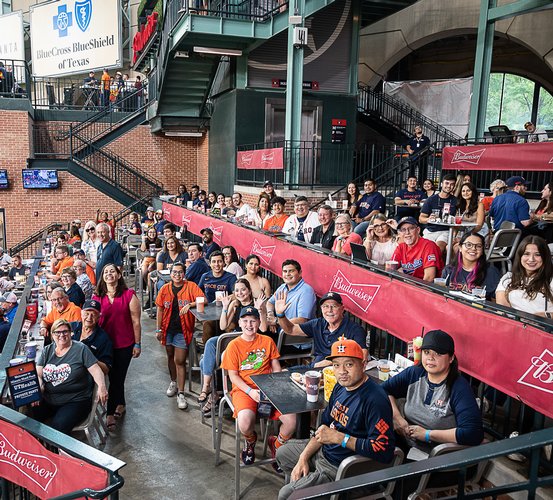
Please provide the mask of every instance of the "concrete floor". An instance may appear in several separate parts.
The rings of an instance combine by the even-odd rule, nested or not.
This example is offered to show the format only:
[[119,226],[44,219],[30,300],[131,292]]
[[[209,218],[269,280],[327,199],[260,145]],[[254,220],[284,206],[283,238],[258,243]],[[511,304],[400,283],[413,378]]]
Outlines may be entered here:
[[[143,313],[142,322],[142,355],[131,363],[126,384],[127,411],[115,432],[111,433],[103,451],[128,463],[121,471],[126,483],[120,492],[121,499],[195,499],[199,498],[232,499],[234,491],[234,458],[227,453],[222,455],[223,461],[217,468],[214,464],[214,453],[211,442],[211,426],[202,424],[195,393],[186,393],[190,408],[183,412],[176,407],[176,398],[168,398],[165,394],[169,381],[164,349],[154,337],[155,322]],[[241,470],[242,499],[275,498],[284,480],[269,468],[256,467]],[[234,424],[230,421],[225,421],[226,434],[223,438],[222,449],[231,452],[234,448]],[[199,375],[195,372],[193,390],[199,391]],[[260,456],[263,448],[259,442],[256,451]]]

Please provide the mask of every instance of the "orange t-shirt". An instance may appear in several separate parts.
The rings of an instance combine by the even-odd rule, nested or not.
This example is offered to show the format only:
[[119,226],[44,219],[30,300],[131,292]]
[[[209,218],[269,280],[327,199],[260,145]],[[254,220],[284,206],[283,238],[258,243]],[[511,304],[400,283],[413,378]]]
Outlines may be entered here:
[[103,74],[101,78],[103,91],[104,90],[109,90],[110,88],[110,84],[111,78],[109,74]]
[[[242,379],[252,388],[258,388],[251,379],[252,375],[266,374],[272,372],[271,363],[272,359],[278,359],[280,355],[274,342],[270,337],[261,334],[257,334],[253,341],[249,342],[240,337],[231,341],[225,351],[221,367],[227,370],[237,371]],[[239,388],[234,388],[233,391]]]
[[482,200],[485,210],[485,212],[489,212],[491,207],[492,201],[493,203],[494,197],[492,196],[487,196],[482,199]]
[[64,269],[72,266],[74,262],[74,261],[73,257],[69,257],[69,256],[64,258],[60,261],[58,263],[54,268],[54,274],[60,275],[62,270]]
[[90,264],[87,263],[86,266],[86,273],[92,284],[94,287],[96,284],[96,278],[95,271]]
[[81,321],[81,308],[71,302],[70,302],[67,308],[61,313],[54,307],[42,321],[50,328],[55,321],[59,319],[64,319],[70,322]]
[[[162,345],[165,345],[167,331],[170,321],[174,298],[172,284],[171,282],[164,285],[160,290],[156,299],[156,305],[161,308],[162,320],[161,324],[162,336]],[[205,297],[203,292],[193,281],[185,281],[177,296],[179,308],[183,308],[186,304],[195,302],[197,297]],[[192,338],[195,321],[195,318],[190,311],[187,314],[180,316],[182,331],[187,343],[190,344]]]
[[282,232],[283,226],[289,216],[285,214],[281,214],[280,216],[272,216],[266,219],[264,224],[263,229],[270,232]]

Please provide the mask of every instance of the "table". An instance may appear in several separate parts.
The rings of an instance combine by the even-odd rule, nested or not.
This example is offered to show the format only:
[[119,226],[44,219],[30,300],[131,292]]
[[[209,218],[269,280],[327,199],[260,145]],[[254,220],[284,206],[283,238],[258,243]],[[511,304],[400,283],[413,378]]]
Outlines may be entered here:
[[221,301],[216,301],[211,303],[205,304],[205,308],[203,313],[201,313],[195,308],[191,308],[190,311],[198,320],[202,322],[207,321],[218,321],[221,316],[223,308]]
[[[317,402],[308,402],[305,391],[299,388],[290,378],[291,372],[287,371],[253,376],[250,378],[266,396],[273,406],[282,414],[298,414],[296,434],[296,438],[301,439],[309,438],[310,418],[311,411],[317,411],[325,406],[324,393],[321,389],[319,392],[319,397]],[[306,373],[310,368],[303,369],[294,369],[295,372]]]
[[440,226],[444,227],[449,228],[447,247],[446,254],[446,260],[445,265],[449,265],[451,258],[453,238],[453,229],[465,229],[472,228],[476,227],[476,223],[467,222],[463,222],[459,224],[454,223],[438,222],[429,220],[428,223],[436,226]]

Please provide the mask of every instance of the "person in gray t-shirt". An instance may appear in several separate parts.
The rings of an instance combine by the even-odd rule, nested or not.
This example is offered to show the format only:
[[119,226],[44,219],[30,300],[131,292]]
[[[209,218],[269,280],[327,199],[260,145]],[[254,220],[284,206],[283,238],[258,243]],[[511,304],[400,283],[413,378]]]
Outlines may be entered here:
[[43,398],[38,407],[35,407],[34,415],[37,420],[44,421],[51,418],[49,426],[67,434],[91,412],[94,382],[98,387],[98,398],[104,404],[107,400],[107,391],[103,373],[90,349],[82,343],[71,339],[71,326],[67,320],[61,319],[54,322],[51,331],[54,342],[44,348],[37,362],[37,371],[43,394]]

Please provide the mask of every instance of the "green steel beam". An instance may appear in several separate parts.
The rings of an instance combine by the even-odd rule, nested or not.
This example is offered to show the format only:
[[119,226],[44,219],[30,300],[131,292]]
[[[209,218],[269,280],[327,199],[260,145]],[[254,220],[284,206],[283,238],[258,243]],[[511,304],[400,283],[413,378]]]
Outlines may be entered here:
[[550,0],[517,0],[515,2],[499,6],[495,6],[489,9],[487,18],[490,23],[535,11],[553,7],[553,2]]
[[350,72],[349,93],[356,96],[358,92],[358,77],[359,55],[360,28],[361,24],[361,0],[352,0],[352,36],[351,43]]
[[481,0],[481,5],[477,39],[471,103],[469,122],[469,130],[468,134],[470,138],[474,138],[483,137],[484,131],[487,105],[491,66],[493,51],[493,42],[495,23],[488,21],[489,10],[496,6],[497,0]]
[[245,55],[236,58],[235,81],[235,87],[238,89],[245,89],[247,85],[248,63],[248,59],[247,55]]

